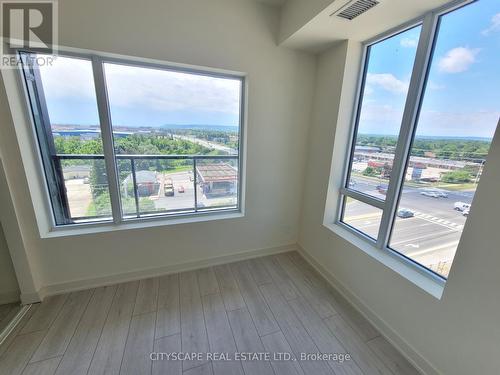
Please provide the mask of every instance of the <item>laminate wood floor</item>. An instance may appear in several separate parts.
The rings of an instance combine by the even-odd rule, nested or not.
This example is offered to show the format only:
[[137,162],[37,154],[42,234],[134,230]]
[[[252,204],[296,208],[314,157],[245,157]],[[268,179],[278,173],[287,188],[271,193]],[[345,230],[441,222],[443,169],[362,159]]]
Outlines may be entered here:
[[[0,347],[0,375],[16,375],[155,374],[215,374],[266,375],[354,374],[361,375],[383,374],[396,375],[418,374],[417,370],[350,305],[295,251],[197,270],[50,297],[31,308],[14,331]],[[166,358],[167,353],[202,353],[182,361]],[[329,355],[329,360],[319,360],[318,353]],[[315,354],[313,358],[304,358],[304,353]]]
[[14,302],[16,303],[12,303],[4,304],[0,305],[0,332],[4,329],[17,314],[21,309],[21,306],[19,302]]

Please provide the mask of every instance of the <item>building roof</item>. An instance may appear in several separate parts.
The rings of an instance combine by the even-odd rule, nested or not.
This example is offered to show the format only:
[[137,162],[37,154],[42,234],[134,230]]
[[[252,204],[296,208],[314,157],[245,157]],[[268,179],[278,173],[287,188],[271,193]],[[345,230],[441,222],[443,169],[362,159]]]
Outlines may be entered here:
[[[136,172],[136,180],[137,184],[152,183],[156,183],[157,181],[157,173],[153,171],[143,170]],[[124,183],[132,182],[133,180],[132,174],[130,174],[124,181]]]
[[237,171],[234,167],[227,163],[213,163],[211,164],[201,164],[196,167],[199,177],[200,175],[201,182],[208,182],[229,181],[233,181],[237,180]]

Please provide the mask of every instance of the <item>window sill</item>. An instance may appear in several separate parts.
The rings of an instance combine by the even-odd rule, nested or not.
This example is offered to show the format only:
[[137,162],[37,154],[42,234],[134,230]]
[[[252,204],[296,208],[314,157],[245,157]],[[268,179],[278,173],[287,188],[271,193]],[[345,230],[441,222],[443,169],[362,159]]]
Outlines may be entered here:
[[101,222],[76,224],[54,227],[52,229],[41,234],[41,238],[50,238],[101,233],[124,230],[147,228],[192,223],[220,220],[234,219],[244,217],[244,213],[237,209],[216,212],[211,212],[180,215],[169,217],[148,217],[137,219],[132,219],[126,220],[118,224],[111,222]]
[[440,300],[444,291],[445,281],[419,267],[396,253],[389,250],[383,250],[376,247],[347,229],[342,224],[332,223],[323,223],[324,226],[373,258],[377,260],[412,283],[437,299]]

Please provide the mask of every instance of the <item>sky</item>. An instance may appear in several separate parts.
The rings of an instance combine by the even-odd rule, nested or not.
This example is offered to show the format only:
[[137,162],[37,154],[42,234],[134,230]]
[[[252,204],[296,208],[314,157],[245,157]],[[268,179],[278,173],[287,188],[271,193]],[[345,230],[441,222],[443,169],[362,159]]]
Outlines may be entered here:
[[[500,0],[480,0],[442,16],[416,134],[426,136],[492,137],[500,115]],[[113,125],[138,126],[160,126],[166,124],[187,124],[237,126],[239,121],[240,81],[146,68],[140,68],[114,64],[104,64]],[[359,133],[398,135],[421,27],[418,26],[371,46],[359,128]],[[90,61],[71,58],[58,57],[53,67],[40,67],[51,124],[72,124],[89,125],[98,124],[98,115]]]
[[[417,136],[444,136],[492,138],[500,116],[500,0],[480,0],[441,17],[437,40],[434,51],[417,127]],[[398,35],[371,46],[359,128],[359,133],[394,135],[398,135],[421,27],[417,26]]]
[[[241,81],[237,79],[230,79],[156,69],[105,63],[104,68],[113,126],[142,126],[157,127],[167,124],[184,124],[238,126],[239,122]],[[58,57],[53,66],[40,67],[41,76],[51,124],[64,124],[95,125],[99,123],[91,62],[87,60],[62,57]]]

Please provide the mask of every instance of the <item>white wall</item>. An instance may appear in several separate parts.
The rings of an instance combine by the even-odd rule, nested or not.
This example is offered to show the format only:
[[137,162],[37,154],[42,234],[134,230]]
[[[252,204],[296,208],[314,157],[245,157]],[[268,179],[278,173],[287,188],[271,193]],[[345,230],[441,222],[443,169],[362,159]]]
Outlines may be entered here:
[[2,226],[0,225],[0,304],[2,304],[19,301],[20,293],[12,262]]
[[[352,111],[352,96],[361,50],[359,44],[345,42],[323,53],[318,59],[315,99],[310,134],[306,181],[313,194],[304,193],[304,199],[301,231],[299,242],[306,252],[316,260],[359,302],[364,306],[365,313],[387,329],[386,333],[402,347],[410,348],[427,360],[418,364],[430,372],[433,368],[444,374],[462,375],[479,374],[497,374],[500,368],[500,358],[498,354],[500,339],[500,325],[498,320],[500,309],[500,232],[498,224],[498,216],[500,212],[500,129],[497,130],[483,175],[441,300],[434,298],[322,225],[332,153],[336,131],[338,136],[345,137],[345,126],[350,126],[346,112]],[[334,159],[333,168],[342,168],[343,159]]]
[[[2,112],[0,121],[6,128],[0,140],[6,171],[30,260],[34,265],[33,271],[37,288],[74,281],[166,266],[250,250],[277,247],[296,243],[297,239],[306,151],[308,121],[311,109],[315,67],[315,57],[276,46],[275,39],[279,18],[278,9],[248,0],[157,0],[145,2],[134,0],[59,0],[59,43],[66,46],[246,72],[249,85],[248,106],[246,212],[245,218],[58,238],[40,239],[35,220],[34,209],[28,194],[26,175],[21,160],[25,163],[30,179],[35,179],[29,143],[26,139],[26,120],[17,113],[13,113],[24,159],[20,154],[10,114]],[[10,103],[12,108],[19,104],[15,97]]]

